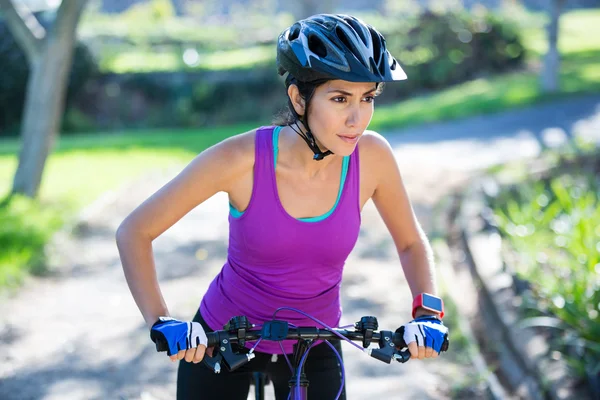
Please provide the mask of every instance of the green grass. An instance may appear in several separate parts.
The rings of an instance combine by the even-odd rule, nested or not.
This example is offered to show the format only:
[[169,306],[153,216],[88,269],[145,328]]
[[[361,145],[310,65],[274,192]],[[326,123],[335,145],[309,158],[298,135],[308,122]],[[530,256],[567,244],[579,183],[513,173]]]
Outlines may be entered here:
[[[561,54],[564,55],[575,53],[591,51],[598,51],[600,46],[600,9],[587,9],[567,12],[561,16],[559,27],[560,31],[558,47]],[[532,55],[537,56],[543,55],[547,50],[548,46],[546,34],[543,26],[539,22],[547,22],[544,16],[537,22],[533,22],[529,28],[525,28],[522,32],[522,38],[525,46]]]
[[[146,50],[138,47],[126,52],[116,52],[112,55],[101,60],[100,67],[102,71],[115,73],[138,72],[170,71],[179,70],[212,70],[235,69],[248,69],[274,60],[274,52],[273,45],[267,46],[255,46],[247,48],[196,54],[187,64],[184,60],[185,49],[170,50],[161,52],[150,49]],[[190,48],[192,55],[194,50]]]
[[[162,168],[170,165],[187,163],[198,153],[216,143],[235,134],[251,129],[255,125],[249,124],[236,125],[199,130],[159,130],[139,132],[129,131],[122,133],[99,133],[82,135],[62,136],[47,162],[42,185],[40,189],[40,200],[51,203],[57,202],[70,204],[77,209],[88,204],[105,191],[112,189],[152,168]],[[19,143],[15,140],[0,140],[0,197],[8,193],[16,167],[16,154]]]

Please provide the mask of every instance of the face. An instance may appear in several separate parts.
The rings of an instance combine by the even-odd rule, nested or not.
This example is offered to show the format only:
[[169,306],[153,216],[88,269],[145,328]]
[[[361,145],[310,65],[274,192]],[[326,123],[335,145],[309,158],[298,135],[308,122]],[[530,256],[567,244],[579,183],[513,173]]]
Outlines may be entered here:
[[[334,154],[342,156],[350,155],[357,146],[358,141],[369,124],[373,115],[374,109],[373,103],[376,90],[376,83],[351,82],[340,80],[332,80],[318,87],[310,101],[308,116],[308,121],[311,131],[321,148],[331,150]],[[304,115],[304,103],[301,99],[293,102],[296,110],[300,115]],[[291,98],[297,100],[299,96]]]

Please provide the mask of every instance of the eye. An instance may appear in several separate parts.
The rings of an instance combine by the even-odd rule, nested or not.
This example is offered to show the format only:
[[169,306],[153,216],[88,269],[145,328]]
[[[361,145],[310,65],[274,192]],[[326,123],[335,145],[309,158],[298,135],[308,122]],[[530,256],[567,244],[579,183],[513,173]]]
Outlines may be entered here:
[[346,98],[342,96],[338,96],[340,97],[336,97],[332,98],[332,101],[339,103],[344,103],[346,100]]
[[371,103],[374,102],[375,98],[375,96],[367,96],[363,99],[365,99],[367,103]]

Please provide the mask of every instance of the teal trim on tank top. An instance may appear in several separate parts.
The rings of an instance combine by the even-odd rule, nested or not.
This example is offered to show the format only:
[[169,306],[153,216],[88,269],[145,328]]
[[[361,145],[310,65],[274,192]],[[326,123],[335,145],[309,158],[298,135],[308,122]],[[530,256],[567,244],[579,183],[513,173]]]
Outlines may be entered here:
[[[342,169],[339,189],[337,198],[335,203],[333,207],[326,213],[320,216],[315,217],[301,218],[296,218],[300,221],[307,222],[318,222],[325,219],[332,214],[335,210],[338,204],[342,194],[347,174],[350,156],[344,156],[342,164]],[[283,126],[278,126],[273,130],[274,158],[274,168],[276,167],[278,154],[278,145],[279,133]],[[244,212],[240,212],[234,207],[233,207],[230,202],[229,206],[231,215],[235,218],[238,218],[242,216]]]

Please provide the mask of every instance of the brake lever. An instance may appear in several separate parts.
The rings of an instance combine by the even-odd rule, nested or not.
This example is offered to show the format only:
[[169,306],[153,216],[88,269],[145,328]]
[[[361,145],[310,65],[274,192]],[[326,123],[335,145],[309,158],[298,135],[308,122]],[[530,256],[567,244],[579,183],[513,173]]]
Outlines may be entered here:
[[251,360],[256,356],[253,352],[244,354],[234,353],[229,340],[229,334],[226,332],[218,332],[218,337],[219,339],[216,348],[217,354],[212,357],[205,356],[203,360],[206,365],[215,373],[220,373],[221,369],[221,363],[224,361],[229,371],[233,371]]
[[407,362],[410,358],[410,353],[408,350],[404,350],[400,351],[396,349],[396,346],[393,341],[394,334],[390,331],[380,331],[379,349],[368,349],[367,351],[370,356],[379,360],[386,363],[390,364],[392,360],[396,360],[401,363]]

